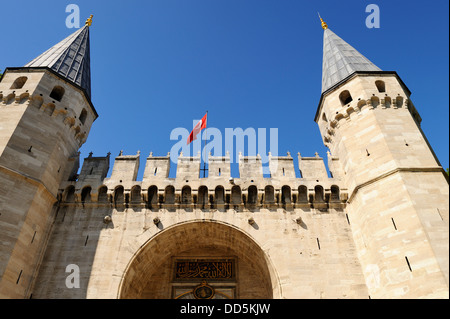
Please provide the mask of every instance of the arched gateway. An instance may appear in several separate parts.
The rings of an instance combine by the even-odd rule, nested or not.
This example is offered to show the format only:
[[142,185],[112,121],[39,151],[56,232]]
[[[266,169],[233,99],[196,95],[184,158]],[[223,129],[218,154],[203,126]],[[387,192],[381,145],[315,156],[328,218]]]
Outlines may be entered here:
[[119,289],[118,297],[122,299],[134,299],[145,298],[150,299],[195,298],[199,299],[220,298],[260,299],[279,298],[278,279],[266,255],[259,245],[247,234],[232,225],[214,221],[192,221],[169,227],[151,238],[136,252],[125,270]]

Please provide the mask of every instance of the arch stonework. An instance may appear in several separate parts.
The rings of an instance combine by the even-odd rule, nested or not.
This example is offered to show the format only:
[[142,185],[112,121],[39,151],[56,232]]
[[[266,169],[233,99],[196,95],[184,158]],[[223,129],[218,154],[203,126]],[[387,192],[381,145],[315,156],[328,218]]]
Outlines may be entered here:
[[[318,211],[305,204],[302,208],[263,208],[252,211],[231,209],[215,210],[168,208],[149,209],[138,205],[112,207],[112,202],[67,203],[63,202],[54,224],[54,231],[49,241],[50,248],[43,259],[40,273],[33,291],[33,298],[41,299],[64,298],[74,299],[159,298],[174,298],[181,295],[171,290],[177,283],[174,279],[174,260],[190,260],[200,258],[211,260],[234,259],[237,271],[234,282],[235,293],[231,298],[245,299],[272,298],[367,298],[367,290],[355,250],[353,239],[345,213],[339,210]],[[65,271],[67,264],[77,264],[80,268],[80,289],[68,289],[65,284],[68,275]],[[221,289],[218,283],[208,280],[208,284]],[[255,223],[249,223],[250,217]],[[203,282],[197,282],[192,288]]]
[[145,241],[133,255],[123,273],[117,295],[118,299],[137,299],[141,298],[156,299],[164,299],[171,298],[173,277],[171,271],[174,258],[235,258],[236,276],[236,298],[247,299],[262,299],[281,298],[280,282],[269,258],[258,243],[247,233],[233,225],[219,221],[192,220],[173,225],[154,235]]

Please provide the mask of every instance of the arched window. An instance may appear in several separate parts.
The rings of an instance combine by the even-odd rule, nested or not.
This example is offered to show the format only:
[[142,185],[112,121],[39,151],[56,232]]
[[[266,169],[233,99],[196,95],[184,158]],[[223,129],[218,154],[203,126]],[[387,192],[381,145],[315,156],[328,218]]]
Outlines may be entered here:
[[155,205],[157,205],[158,201],[158,188],[155,186],[150,186],[148,190],[148,202],[150,206],[151,207]]
[[324,202],[324,192],[323,187],[318,185],[318,186],[315,187],[315,191],[314,200],[316,202]]
[[224,204],[224,188],[221,186],[217,186],[215,190],[215,198],[216,204]]
[[184,186],[182,189],[182,194],[181,203],[184,204],[191,204],[192,202],[191,188],[188,186]]
[[140,203],[141,199],[141,187],[139,186],[134,186],[131,190],[131,202],[134,203]]
[[165,190],[165,204],[174,204],[175,202],[175,191],[174,187],[170,185],[171,186],[167,186]]
[[83,109],[81,113],[79,118],[82,124],[84,125],[87,117],[87,113],[86,109]]
[[84,204],[84,202],[89,202],[91,199],[91,192],[92,188],[88,186],[86,187],[84,187],[81,194],[81,200]]
[[332,187],[331,185],[331,201],[339,201],[340,199],[340,191],[338,186],[333,185]]
[[344,105],[348,104],[353,101],[353,99],[349,91],[348,90],[344,90],[346,91],[341,92],[339,96],[339,98],[341,102],[342,105]]
[[72,185],[66,189],[66,192],[65,201],[70,203],[75,201],[75,187]]
[[325,112],[324,114],[323,112],[322,116],[322,120],[326,122],[328,122],[327,119]]
[[274,194],[274,190],[273,186],[269,185],[265,187],[265,191],[264,195],[265,199],[265,203],[270,204],[271,204],[275,202]]
[[108,190],[106,186],[103,186],[99,188],[98,195],[98,202],[106,202],[108,201],[107,190]]
[[384,93],[385,91],[385,82],[380,80],[376,80],[378,81],[375,81],[375,84],[377,88],[379,93]]
[[61,86],[55,86],[50,94],[50,96],[53,100],[54,99],[58,101],[61,101],[64,95],[65,91]]
[[198,190],[198,204],[201,205],[202,208],[206,208],[205,207],[208,203],[208,188],[205,186],[200,186]]
[[257,187],[255,185],[251,185],[248,189],[248,204],[249,204],[253,205],[257,203]]
[[302,185],[300,185],[298,191],[298,202],[303,203],[309,202],[308,201],[308,190],[306,186]]
[[241,190],[239,186],[236,185],[232,187],[231,194],[231,200],[232,204],[237,205],[241,204],[241,198],[242,198],[241,194]]
[[28,78],[26,77],[20,77],[15,80],[10,89],[22,89],[25,84],[26,83]]
[[124,190],[123,186],[120,186],[116,188],[114,192],[114,204],[117,205],[123,205],[124,203]]
[[291,188],[288,186],[283,186],[282,189],[282,203],[285,204],[290,204],[291,202]]

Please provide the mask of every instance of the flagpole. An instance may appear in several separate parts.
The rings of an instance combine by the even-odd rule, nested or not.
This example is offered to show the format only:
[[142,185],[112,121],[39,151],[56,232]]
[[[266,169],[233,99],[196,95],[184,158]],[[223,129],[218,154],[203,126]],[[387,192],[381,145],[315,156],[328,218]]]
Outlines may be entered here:
[[206,121],[205,132],[204,147],[204,151],[203,168],[203,178],[207,177],[206,176],[206,144],[207,134],[208,120],[209,122],[208,115],[208,111],[206,111]]

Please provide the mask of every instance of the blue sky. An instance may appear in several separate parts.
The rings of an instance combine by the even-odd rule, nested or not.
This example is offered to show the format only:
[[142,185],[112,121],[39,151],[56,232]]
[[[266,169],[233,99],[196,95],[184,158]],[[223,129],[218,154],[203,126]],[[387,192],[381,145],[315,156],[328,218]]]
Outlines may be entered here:
[[[87,142],[82,148],[82,157],[87,157],[91,150],[95,156],[105,156],[109,151],[115,157],[122,149],[126,155],[142,151],[140,177],[145,165],[145,159],[151,151],[156,155],[166,155],[177,141],[170,141],[170,132],[179,126],[191,130],[193,120],[201,118],[209,110],[209,126],[217,128],[224,134],[226,128],[278,128],[278,151],[281,156],[290,151],[295,158],[298,151],[304,156],[314,156],[315,151],[326,159],[326,150],[314,119],[321,92],[322,50],[323,33],[317,15],[318,10],[332,30],[383,70],[397,72],[411,91],[411,98],[423,119],[422,127],[444,168],[449,167],[449,0],[423,1],[350,0],[340,1],[331,0],[313,1],[287,0],[213,0],[105,1],[18,0],[2,2],[2,25],[2,41],[0,47],[0,69],[22,66],[76,30],[66,28],[66,5],[74,3],[80,7],[82,24],[90,14],[94,14],[91,36],[92,101],[100,116],[94,124]],[[382,23],[379,29],[368,29],[365,24],[367,4],[379,5]]]

